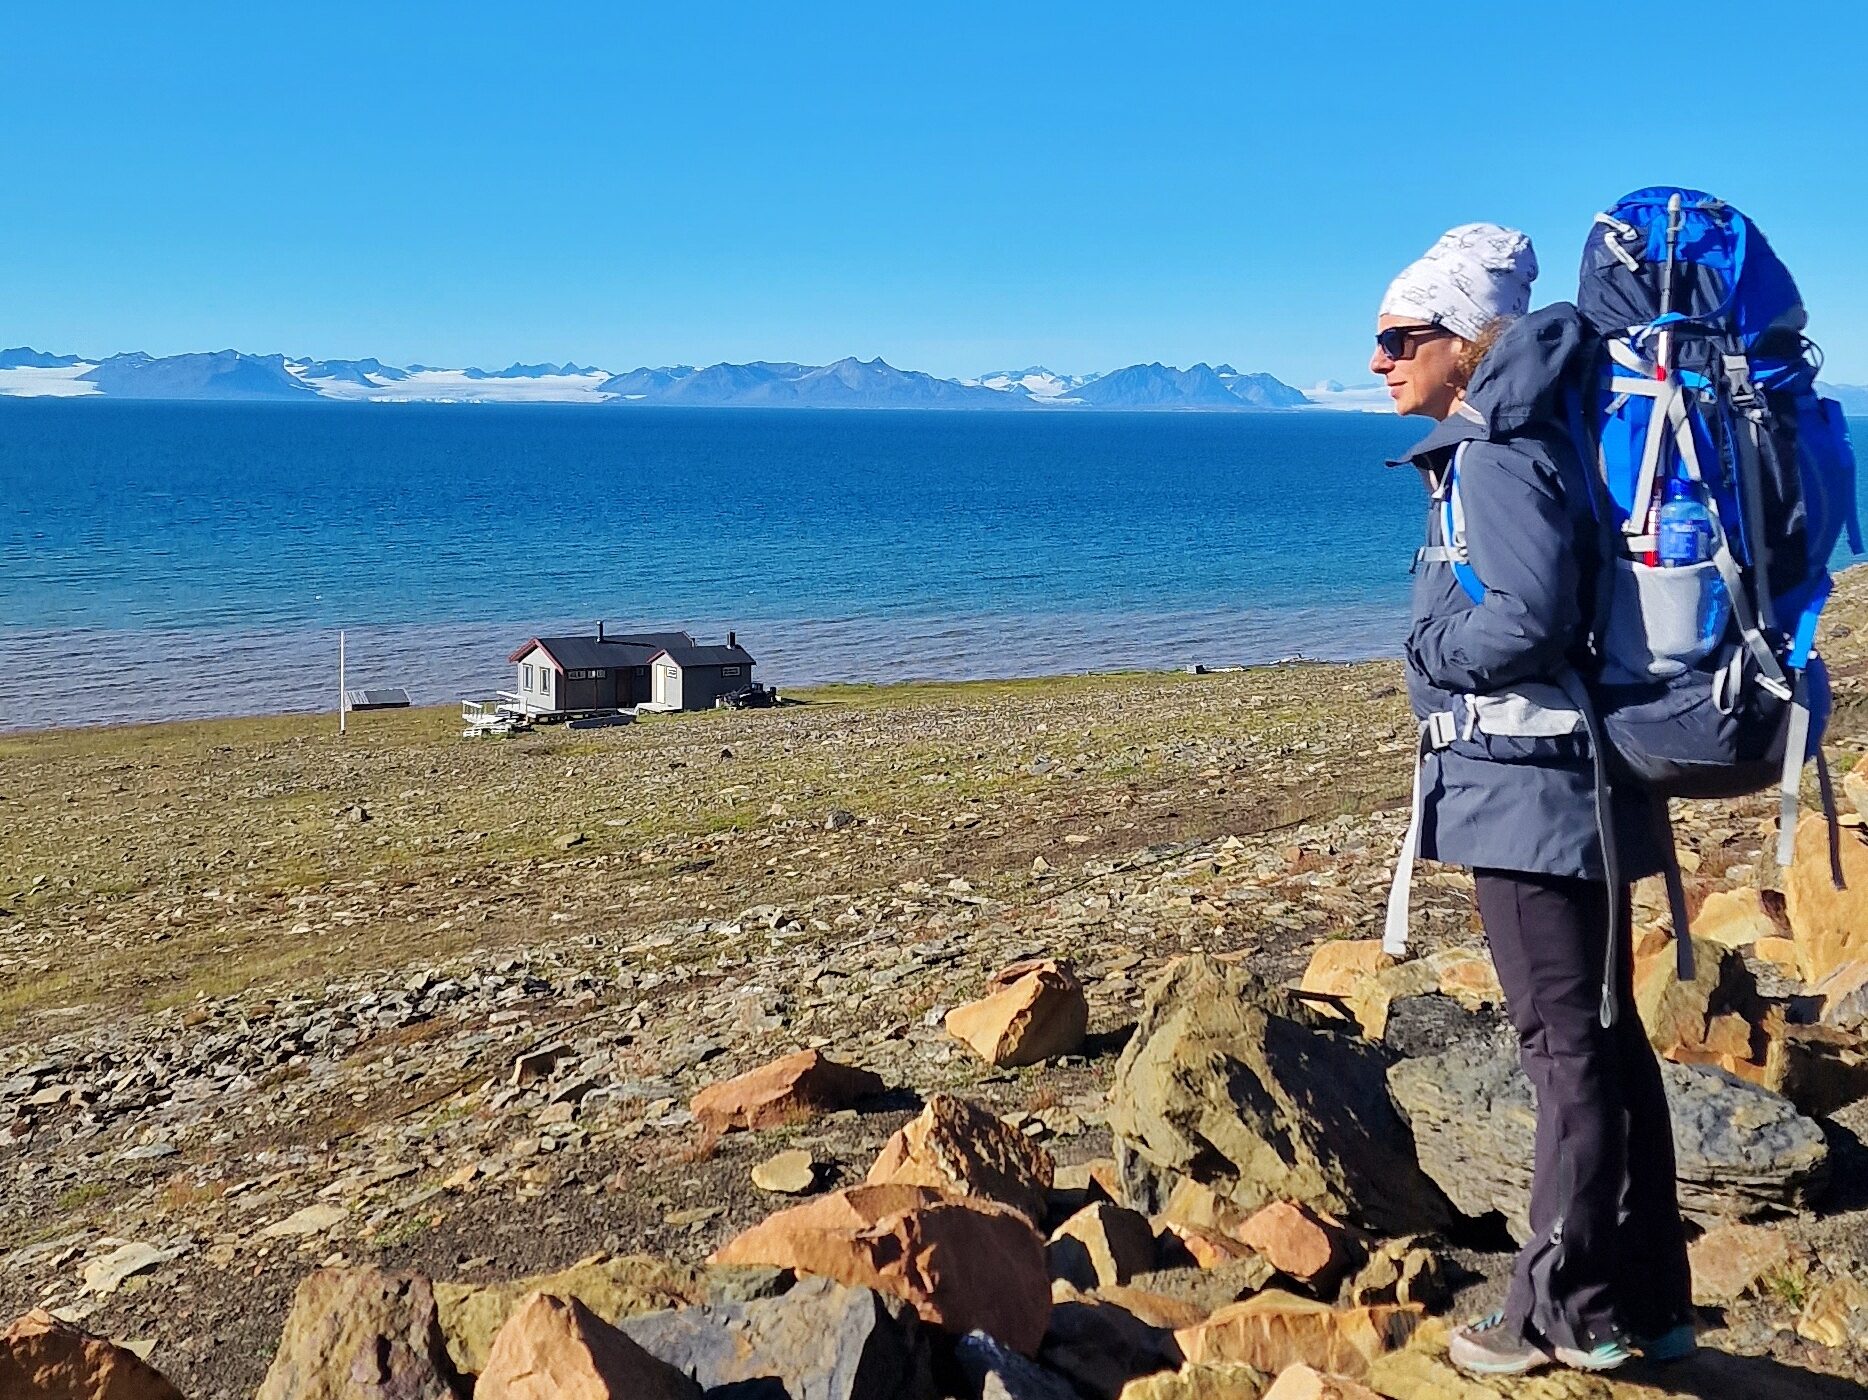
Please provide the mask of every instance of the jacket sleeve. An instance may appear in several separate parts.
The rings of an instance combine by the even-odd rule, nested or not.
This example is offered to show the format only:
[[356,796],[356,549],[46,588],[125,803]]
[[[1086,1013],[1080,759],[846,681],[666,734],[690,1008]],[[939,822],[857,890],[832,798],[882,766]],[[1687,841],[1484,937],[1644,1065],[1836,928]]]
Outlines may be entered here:
[[1473,443],[1461,461],[1458,478],[1470,561],[1485,589],[1484,601],[1448,615],[1425,618],[1415,625],[1408,643],[1409,658],[1436,687],[1485,694],[1530,678],[1548,678],[1560,669],[1580,624],[1579,579],[1572,524],[1557,477],[1521,451],[1486,443]]

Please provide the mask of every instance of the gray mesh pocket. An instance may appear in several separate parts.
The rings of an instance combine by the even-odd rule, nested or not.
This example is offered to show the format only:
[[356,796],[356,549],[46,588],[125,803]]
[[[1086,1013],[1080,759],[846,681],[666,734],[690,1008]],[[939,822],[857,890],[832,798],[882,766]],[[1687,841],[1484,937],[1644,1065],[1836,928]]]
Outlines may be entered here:
[[1712,561],[1682,567],[1658,567],[1632,560],[1617,561],[1605,645],[1604,679],[1612,683],[1674,678],[1711,653],[1722,641],[1730,619],[1730,599]]

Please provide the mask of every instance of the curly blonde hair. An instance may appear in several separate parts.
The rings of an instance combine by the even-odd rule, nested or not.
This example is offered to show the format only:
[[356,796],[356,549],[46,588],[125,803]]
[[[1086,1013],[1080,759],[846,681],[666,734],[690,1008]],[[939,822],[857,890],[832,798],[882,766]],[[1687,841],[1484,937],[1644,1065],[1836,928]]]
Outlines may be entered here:
[[1461,346],[1456,363],[1462,386],[1469,383],[1483,360],[1515,318],[1511,316],[1499,316],[1488,322],[1474,339],[1461,341]]

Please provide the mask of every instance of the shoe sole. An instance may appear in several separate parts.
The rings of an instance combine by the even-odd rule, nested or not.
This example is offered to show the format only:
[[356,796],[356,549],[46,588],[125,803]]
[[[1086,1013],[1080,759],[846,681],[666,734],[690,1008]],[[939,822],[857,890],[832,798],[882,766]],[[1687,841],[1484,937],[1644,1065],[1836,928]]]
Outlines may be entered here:
[[1571,1369],[1594,1373],[1601,1373],[1617,1370],[1635,1358],[1634,1354],[1626,1352],[1616,1357],[1603,1359],[1594,1358],[1590,1354],[1558,1346],[1555,1350],[1555,1361]]
[[1457,1356],[1449,1352],[1449,1361],[1457,1369],[1472,1376],[1508,1376],[1523,1375],[1552,1364],[1553,1358],[1540,1353],[1513,1362],[1495,1362],[1477,1361]]

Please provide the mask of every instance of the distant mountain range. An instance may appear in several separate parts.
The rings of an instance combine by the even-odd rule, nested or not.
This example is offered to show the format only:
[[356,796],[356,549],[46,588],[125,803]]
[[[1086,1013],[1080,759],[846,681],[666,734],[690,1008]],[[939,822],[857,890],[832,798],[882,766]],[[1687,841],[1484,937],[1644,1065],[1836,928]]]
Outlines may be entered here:
[[[894,408],[904,409],[1282,411],[1308,409],[1391,412],[1391,401],[1380,383],[1345,386],[1331,379],[1302,391],[1266,373],[1242,373],[1228,364],[1196,364],[1186,370],[1157,363],[1133,365],[1101,374],[1062,375],[1041,366],[995,371],[960,381],[850,357],[822,367],[786,362],[642,367],[620,373],[572,362],[511,365],[501,370],[390,365],[374,358],[322,360],[228,350],[160,357],[134,352],[98,359],[20,347],[0,351],[0,397],[47,396],[209,401],[530,402],[717,407]],[[1868,386],[1818,384],[1851,415],[1868,416]]]
[[375,358],[325,360],[224,351],[155,357],[137,351],[101,359],[50,354],[23,347],[0,352],[0,395],[220,401],[555,402],[722,407],[915,408],[1002,410],[1164,409],[1212,411],[1272,411],[1313,406],[1304,393],[1265,373],[1243,374],[1230,367],[1138,365],[1099,375],[1064,376],[1039,366],[957,380],[850,357],[822,367],[786,362],[646,367],[619,373],[573,363],[514,364],[500,371],[388,365]]

